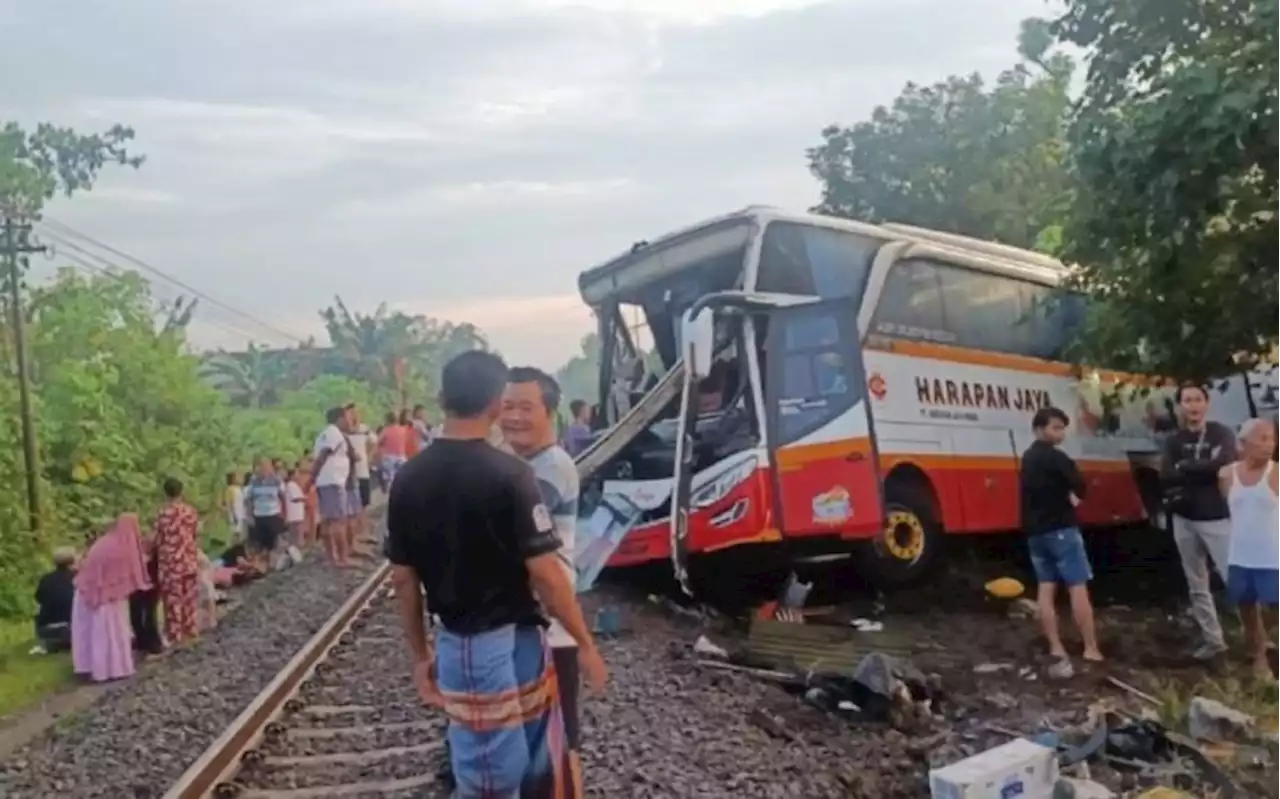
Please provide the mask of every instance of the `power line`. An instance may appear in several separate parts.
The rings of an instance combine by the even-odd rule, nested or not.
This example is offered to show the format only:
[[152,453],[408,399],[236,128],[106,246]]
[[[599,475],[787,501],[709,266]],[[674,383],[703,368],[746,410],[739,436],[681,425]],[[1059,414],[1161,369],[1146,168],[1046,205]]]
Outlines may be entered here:
[[[65,240],[55,234],[46,232],[45,236],[57,244],[70,249],[55,250],[57,257],[70,261],[73,266],[119,281],[124,280],[122,272],[131,271],[116,262],[78,246],[73,242]],[[201,322],[244,338],[248,342],[252,342],[260,337],[233,325],[205,316]],[[177,300],[184,296],[175,292],[172,296]],[[92,258],[100,263],[96,265],[85,258]],[[170,288],[161,284],[160,288]],[[83,254],[78,256],[77,251]],[[161,299],[162,304],[166,301]]]
[[[90,255],[106,264],[106,266],[95,265],[82,256],[75,253],[63,251],[58,253],[58,257],[66,259],[71,262],[72,266],[119,281],[124,281],[123,276],[116,270],[121,270],[120,266],[100,256]],[[245,338],[247,342],[253,342],[256,337],[250,333],[224,322],[206,318],[201,321],[209,325]],[[183,295],[174,295],[178,298]]]
[[302,344],[307,343],[306,339],[283,330],[252,315],[231,306],[186,283],[156,267],[130,254],[104,243],[65,224],[46,216],[41,223],[48,232],[51,228],[53,236],[59,236],[64,239],[63,243],[82,251],[86,251],[81,247],[65,240],[65,236],[70,236],[106,251],[197,296],[213,306],[218,307],[245,319],[266,330],[270,330],[275,334]]

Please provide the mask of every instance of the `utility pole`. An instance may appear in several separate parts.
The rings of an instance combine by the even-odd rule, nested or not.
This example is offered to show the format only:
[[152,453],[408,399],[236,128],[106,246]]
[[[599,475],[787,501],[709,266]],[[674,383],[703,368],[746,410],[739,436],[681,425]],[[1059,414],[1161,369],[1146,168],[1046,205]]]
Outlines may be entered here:
[[21,224],[6,216],[3,221],[3,236],[0,252],[7,261],[10,307],[19,390],[21,420],[29,518],[29,525],[33,534],[39,531],[41,524],[39,504],[38,457],[31,403],[23,314],[20,289],[21,281],[20,255],[43,252],[48,248],[30,244],[27,237],[31,229],[30,225]]

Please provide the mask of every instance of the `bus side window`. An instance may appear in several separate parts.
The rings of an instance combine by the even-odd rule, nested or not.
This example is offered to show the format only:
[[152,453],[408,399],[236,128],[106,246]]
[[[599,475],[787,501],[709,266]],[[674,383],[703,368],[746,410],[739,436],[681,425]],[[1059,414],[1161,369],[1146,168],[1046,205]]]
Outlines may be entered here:
[[1068,348],[1084,323],[1085,298],[1077,293],[1061,291],[1044,285],[1024,283],[1023,287],[1029,301],[1032,333],[1030,349],[1025,354],[1050,360],[1065,360]]
[[937,265],[927,261],[913,259],[897,262],[889,271],[873,317],[872,330],[876,333],[889,337],[949,343],[954,343],[955,337],[948,326]]
[[1024,303],[1023,281],[960,267],[938,267],[947,318],[960,346],[1005,353],[1027,354],[1032,347],[1032,320],[1030,302]]

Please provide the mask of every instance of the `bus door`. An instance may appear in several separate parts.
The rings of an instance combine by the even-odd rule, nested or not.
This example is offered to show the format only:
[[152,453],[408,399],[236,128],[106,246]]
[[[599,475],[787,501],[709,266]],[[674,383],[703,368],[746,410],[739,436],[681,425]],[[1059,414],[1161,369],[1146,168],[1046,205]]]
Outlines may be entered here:
[[856,326],[856,310],[849,300],[831,300],[769,311],[762,365],[767,424],[767,444],[775,469],[775,523],[786,537],[831,536],[858,538],[876,536],[883,525],[883,505],[867,399],[868,387]]

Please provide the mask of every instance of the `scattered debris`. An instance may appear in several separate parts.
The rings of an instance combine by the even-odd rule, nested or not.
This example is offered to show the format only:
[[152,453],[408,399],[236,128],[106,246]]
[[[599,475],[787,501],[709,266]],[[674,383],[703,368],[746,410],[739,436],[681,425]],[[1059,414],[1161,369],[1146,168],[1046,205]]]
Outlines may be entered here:
[[789,576],[779,601],[782,609],[802,610],[813,585],[812,583],[802,583],[793,571]]
[[1003,577],[988,582],[984,587],[987,593],[998,599],[1015,599],[1021,597],[1025,592],[1024,584],[1014,578],[1008,577]]
[[770,713],[762,708],[757,707],[747,716],[750,722],[761,729],[772,737],[792,742],[796,738],[795,734],[788,729],[781,718]]
[[598,609],[595,618],[594,634],[604,636],[616,636],[622,632],[621,611],[614,605],[605,605]]
[[1003,663],[982,663],[973,667],[973,673],[978,674],[993,674],[1008,671],[1012,671],[1014,668],[1013,664]]
[[1106,682],[1129,693],[1130,694],[1149,703],[1157,706],[1161,705],[1160,700],[1150,694],[1143,691],[1113,676],[1107,676]]
[[715,644],[706,635],[702,635],[694,642],[693,649],[694,653],[700,656],[724,660],[729,659],[729,652],[725,649]]
[[1067,777],[1060,777],[1053,788],[1052,799],[1111,799],[1115,798],[1115,793],[1105,786],[1092,780]]
[[1038,615],[1038,607],[1034,601],[1025,597],[1016,599],[1010,603],[1008,614],[1010,618],[1017,619],[1035,619]]
[[1255,739],[1257,732],[1256,720],[1251,716],[1212,699],[1198,696],[1192,699],[1188,713],[1188,730],[1193,739],[1204,741],[1231,742],[1239,742]]
[[1058,764],[1054,751],[1024,739],[1019,738],[942,768],[931,770],[929,774],[930,793],[933,798],[970,797],[977,798],[1014,796],[1037,797],[1049,797],[1058,779]]

